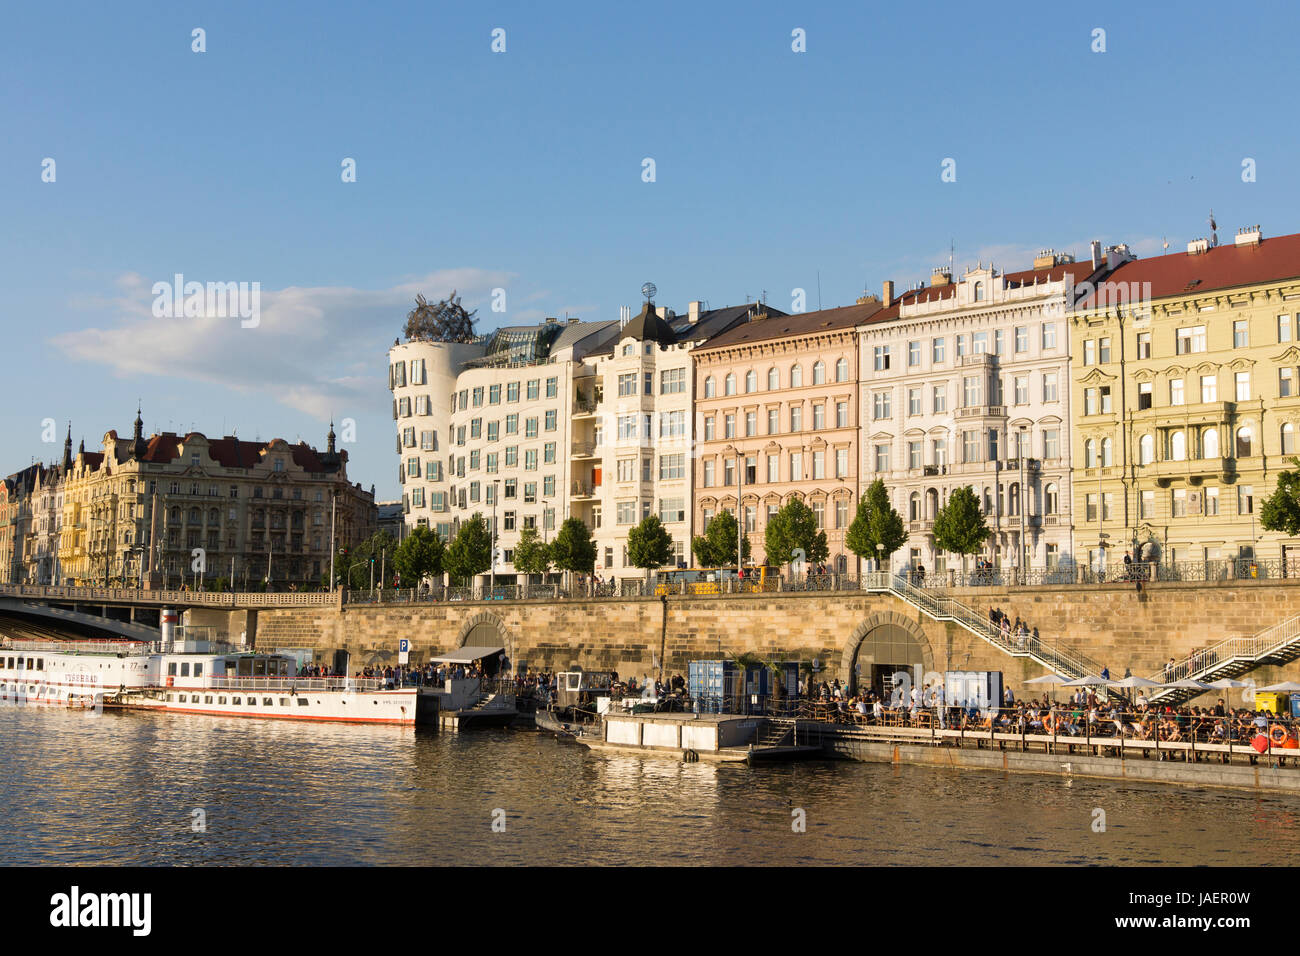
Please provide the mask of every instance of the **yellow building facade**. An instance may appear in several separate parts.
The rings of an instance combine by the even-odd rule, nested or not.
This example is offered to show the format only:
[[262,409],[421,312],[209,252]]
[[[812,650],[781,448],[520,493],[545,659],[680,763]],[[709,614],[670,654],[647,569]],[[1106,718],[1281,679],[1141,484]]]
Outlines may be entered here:
[[1084,288],[1070,316],[1075,557],[1080,564],[1115,569],[1130,551],[1134,561],[1157,560],[1168,574],[1189,578],[1282,573],[1280,564],[1300,542],[1263,529],[1258,522],[1261,502],[1274,491],[1278,472],[1292,467],[1300,422],[1300,235],[1263,239],[1257,226],[1240,232],[1230,246],[1197,239],[1186,252],[1126,262],[1095,288]]

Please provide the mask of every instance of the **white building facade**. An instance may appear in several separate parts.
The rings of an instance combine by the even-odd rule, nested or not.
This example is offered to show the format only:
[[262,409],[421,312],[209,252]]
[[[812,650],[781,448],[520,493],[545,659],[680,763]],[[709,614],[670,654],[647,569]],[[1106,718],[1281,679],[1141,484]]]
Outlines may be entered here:
[[1069,336],[1066,320],[1074,285],[1091,277],[1094,267],[1048,251],[1040,254],[1031,270],[1006,274],[981,265],[953,282],[948,270],[936,270],[930,285],[893,297],[892,282],[885,285],[887,308],[859,327],[862,472],[865,484],[881,477],[910,534],[907,543],[892,558],[893,569],[922,567],[927,571],[961,570],[960,558],[937,550],[933,534],[934,518],[954,489],[970,485],[981,501],[992,533],[982,555],[998,568],[1052,568],[1073,554],[1070,481]]

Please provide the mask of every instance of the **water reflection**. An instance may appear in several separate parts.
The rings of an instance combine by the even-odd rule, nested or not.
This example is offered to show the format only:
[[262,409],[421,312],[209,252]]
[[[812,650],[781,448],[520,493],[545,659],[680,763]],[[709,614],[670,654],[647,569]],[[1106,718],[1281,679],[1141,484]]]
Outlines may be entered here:
[[[772,864],[1283,864],[1300,848],[1300,799],[1282,796],[886,765],[820,762],[754,768],[593,753],[540,735],[501,730],[457,736],[420,730],[142,714],[108,714],[97,718],[53,709],[5,708],[0,710],[0,793],[4,794],[5,824],[0,830],[0,863],[281,864]],[[505,810],[505,833],[492,831],[493,810]],[[806,833],[796,833],[791,825],[797,810],[806,813]],[[192,829],[194,809],[205,811],[206,833]],[[1097,807],[1105,811],[1106,832],[1092,829]]]

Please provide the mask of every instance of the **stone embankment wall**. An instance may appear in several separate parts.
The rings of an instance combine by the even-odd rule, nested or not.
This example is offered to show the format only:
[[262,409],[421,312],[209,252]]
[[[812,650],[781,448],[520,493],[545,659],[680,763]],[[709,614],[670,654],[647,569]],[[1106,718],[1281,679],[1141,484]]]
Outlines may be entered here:
[[[1010,687],[1024,695],[1023,681],[1044,672],[1030,660],[1009,657],[957,625],[934,621],[892,595],[846,592],[535,602],[456,602],[402,606],[353,605],[342,608],[290,608],[258,611],[250,631],[259,647],[305,647],[350,650],[355,666],[373,662],[395,662],[399,638],[411,639],[414,662],[467,643],[504,645],[513,660],[538,669],[603,669],[630,676],[651,673],[657,660],[667,673],[685,673],[690,660],[729,657],[748,650],[768,659],[818,660],[825,675],[846,677],[862,639],[885,630],[905,632],[919,647],[926,670],[1001,670]],[[1169,657],[1179,658],[1229,636],[1248,636],[1300,613],[1300,582],[1257,581],[1221,585],[1147,584],[1140,593],[1132,585],[966,589],[953,595],[983,616],[994,605],[1039,627],[1041,640],[1079,650],[1109,667],[1113,676],[1155,674]],[[1300,664],[1260,669],[1251,674],[1260,683],[1300,678]]]

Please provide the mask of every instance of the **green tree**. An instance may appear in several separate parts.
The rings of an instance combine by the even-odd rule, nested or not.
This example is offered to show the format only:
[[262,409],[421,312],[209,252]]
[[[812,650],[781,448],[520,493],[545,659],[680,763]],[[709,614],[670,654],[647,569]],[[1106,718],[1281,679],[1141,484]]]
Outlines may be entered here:
[[416,587],[425,577],[440,577],[443,572],[443,563],[447,547],[435,532],[424,526],[415,526],[393,552],[393,564],[403,585],[407,587]]
[[933,530],[936,547],[944,551],[962,555],[963,573],[966,569],[966,558],[979,552],[985,541],[990,535],[979,499],[969,485],[952,491],[947,502],[936,515]]
[[455,537],[446,550],[443,560],[443,567],[453,580],[465,581],[492,568],[492,537],[488,522],[476,511],[468,521],[462,523]]
[[589,573],[593,572],[596,555],[596,546],[586,525],[577,517],[570,517],[564,521],[550,547],[552,560],[558,569],[572,572]]
[[818,530],[815,512],[800,499],[794,498],[779,510],[767,524],[765,532],[765,551],[767,564],[774,566],[787,565],[802,556],[803,561],[815,565],[825,561],[830,556],[825,532]]
[[[1260,524],[1265,530],[1282,532],[1289,536],[1300,535],[1300,473],[1290,470],[1279,472],[1275,492],[1262,502],[1260,510]],[[1300,466],[1300,458],[1291,458],[1292,463]]]
[[[708,568],[736,566],[738,527],[736,519],[729,511],[721,511],[712,518],[706,528],[704,535],[695,537],[692,542],[692,550],[699,565]],[[747,534],[743,541],[743,558],[746,563],[750,560],[751,550],[749,538]]]
[[[859,499],[856,515],[848,530],[846,537],[846,546],[860,557],[876,560],[883,555],[886,559],[902,547],[908,538],[902,518],[890,503],[888,493],[882,480],[877,478],[869,487],[866,494]],[[878,549],[877,545],[883,545],[883,549]]]
[[416,307],[408,313],[404,333],[407,341],[427,341],[453,343],[469,342],[475,338],[474,317],[477,311],[465,311],[457,294],[454,289],[451,296],[432,305],[421,295],[416,295]]
[[514,549],[513,564],[517,571],[527,575],[535,574],[544,575],[550,568],[552,561],[550,546],[540,539],[536,529],[524,528]]
[[633,566],[644,569],[648,580],[653,570],[673,561],[672,538],[657,515],[649,515],[636,526],[630,530],[627,543],[629,563]]

